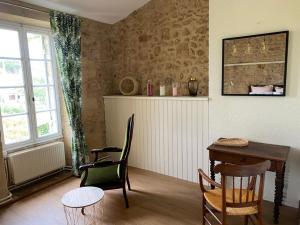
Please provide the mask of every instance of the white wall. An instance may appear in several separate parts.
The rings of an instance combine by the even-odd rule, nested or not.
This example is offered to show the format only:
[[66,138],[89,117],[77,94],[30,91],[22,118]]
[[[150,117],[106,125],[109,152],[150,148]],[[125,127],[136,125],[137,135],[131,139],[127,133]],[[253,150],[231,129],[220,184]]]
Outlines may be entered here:
[[[249,140],[292,146],[292,151],[288,160],[287,183],[288,181],[286,204],[297,207],[300,196],[300,86],[300,0],[210,0],[209,25],[209,64],[210,94],[211,99],[210,106],[210,142],[219,137],[243,137],[251,139]],[[278,31],[289,30],[290,34],[288,68],[288,82],[287,97],[239,97],[221,96],[222,38]],[[273,200],[274,180],[274,174],[269,174],[266,181],[265,198],[269,200]]]

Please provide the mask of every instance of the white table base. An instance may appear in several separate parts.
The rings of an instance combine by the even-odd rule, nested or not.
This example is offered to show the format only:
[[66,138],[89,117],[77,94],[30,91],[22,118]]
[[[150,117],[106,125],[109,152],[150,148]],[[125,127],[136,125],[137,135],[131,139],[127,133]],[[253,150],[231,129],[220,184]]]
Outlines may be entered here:
[[64,206],[64,210],[67,222],[67,225],[102,225],[103,213],[103,200],[93,205],[83,208],[70,208],[66,206]]
[[63,196],[61,201],[64,207],[65,216],[67,221],[67,225],[102,225],[101,221],[103,218],[103,208],[104,192],[102,189],[95,187],[81,187],[70,191]]

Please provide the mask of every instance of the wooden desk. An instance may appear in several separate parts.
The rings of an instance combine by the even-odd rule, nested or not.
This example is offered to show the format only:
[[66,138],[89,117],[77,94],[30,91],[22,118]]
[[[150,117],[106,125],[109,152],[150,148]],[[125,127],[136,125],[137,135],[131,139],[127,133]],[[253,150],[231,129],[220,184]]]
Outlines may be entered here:
[[284,181],[285,167],[290,147],[253,142],[249,142],[249,145],[246,147],[228,147],[216,145],[210,145],[207,149],[209,150],[210,166],[211,178],[215,181],[215,172],[214,174],[215,161],[217,161],[241,165],[246,164],[251,164],[260,162],[266,160],[271,160],[271,168],[268,170],[276,173],[275,186],[274,208],[274,212],[273,216],[275,224],[278,224],[280,211],[279,210],[282,204],[283,194]]

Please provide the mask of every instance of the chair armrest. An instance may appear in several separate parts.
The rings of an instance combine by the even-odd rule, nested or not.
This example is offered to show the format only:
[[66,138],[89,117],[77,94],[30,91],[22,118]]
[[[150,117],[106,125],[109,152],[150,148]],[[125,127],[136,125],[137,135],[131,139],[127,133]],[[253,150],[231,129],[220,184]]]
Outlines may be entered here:
[[222,188],[221,184],[218,183],[214,181],[207,176],[202,169],[198,169],[199,177],[200,187],[202,191],[202,192],[206,192],[207,191],[204,187],[203,182],[203,180],[205,180],[212,185],[218,187],[218,188]]
[[91,150],[91,153],[107,152],[122,152],[122,149],[117,147],[106,147],[99,149],[95,149]]
[[85,164],[80,166],[79,169],[81,171],[87,170],[88,168],[92,168],[94,164],[95,163],[88,163],[90,164]]
[[118,165],[123,163],[123,160],[119,161],[100,161],[93,163],[83,165],[79,167],[79,170],[82,171],[86,170],[90,168],[100,168],[107,167],[115,165]]

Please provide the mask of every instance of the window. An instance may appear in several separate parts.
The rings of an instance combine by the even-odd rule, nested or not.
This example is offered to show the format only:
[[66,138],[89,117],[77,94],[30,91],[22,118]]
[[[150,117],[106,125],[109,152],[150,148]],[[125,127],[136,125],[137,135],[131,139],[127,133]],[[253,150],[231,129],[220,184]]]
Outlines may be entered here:
[[50,31],[39,28],[27,27],[15,24],[4,24],[0,23],[0,116],[1,120],[0,124],[4,148],[8,150],[14,149],[25,146],[50,140],[61,136],[59,105],[57,91],[56,74],[52,40],[51,41]]

